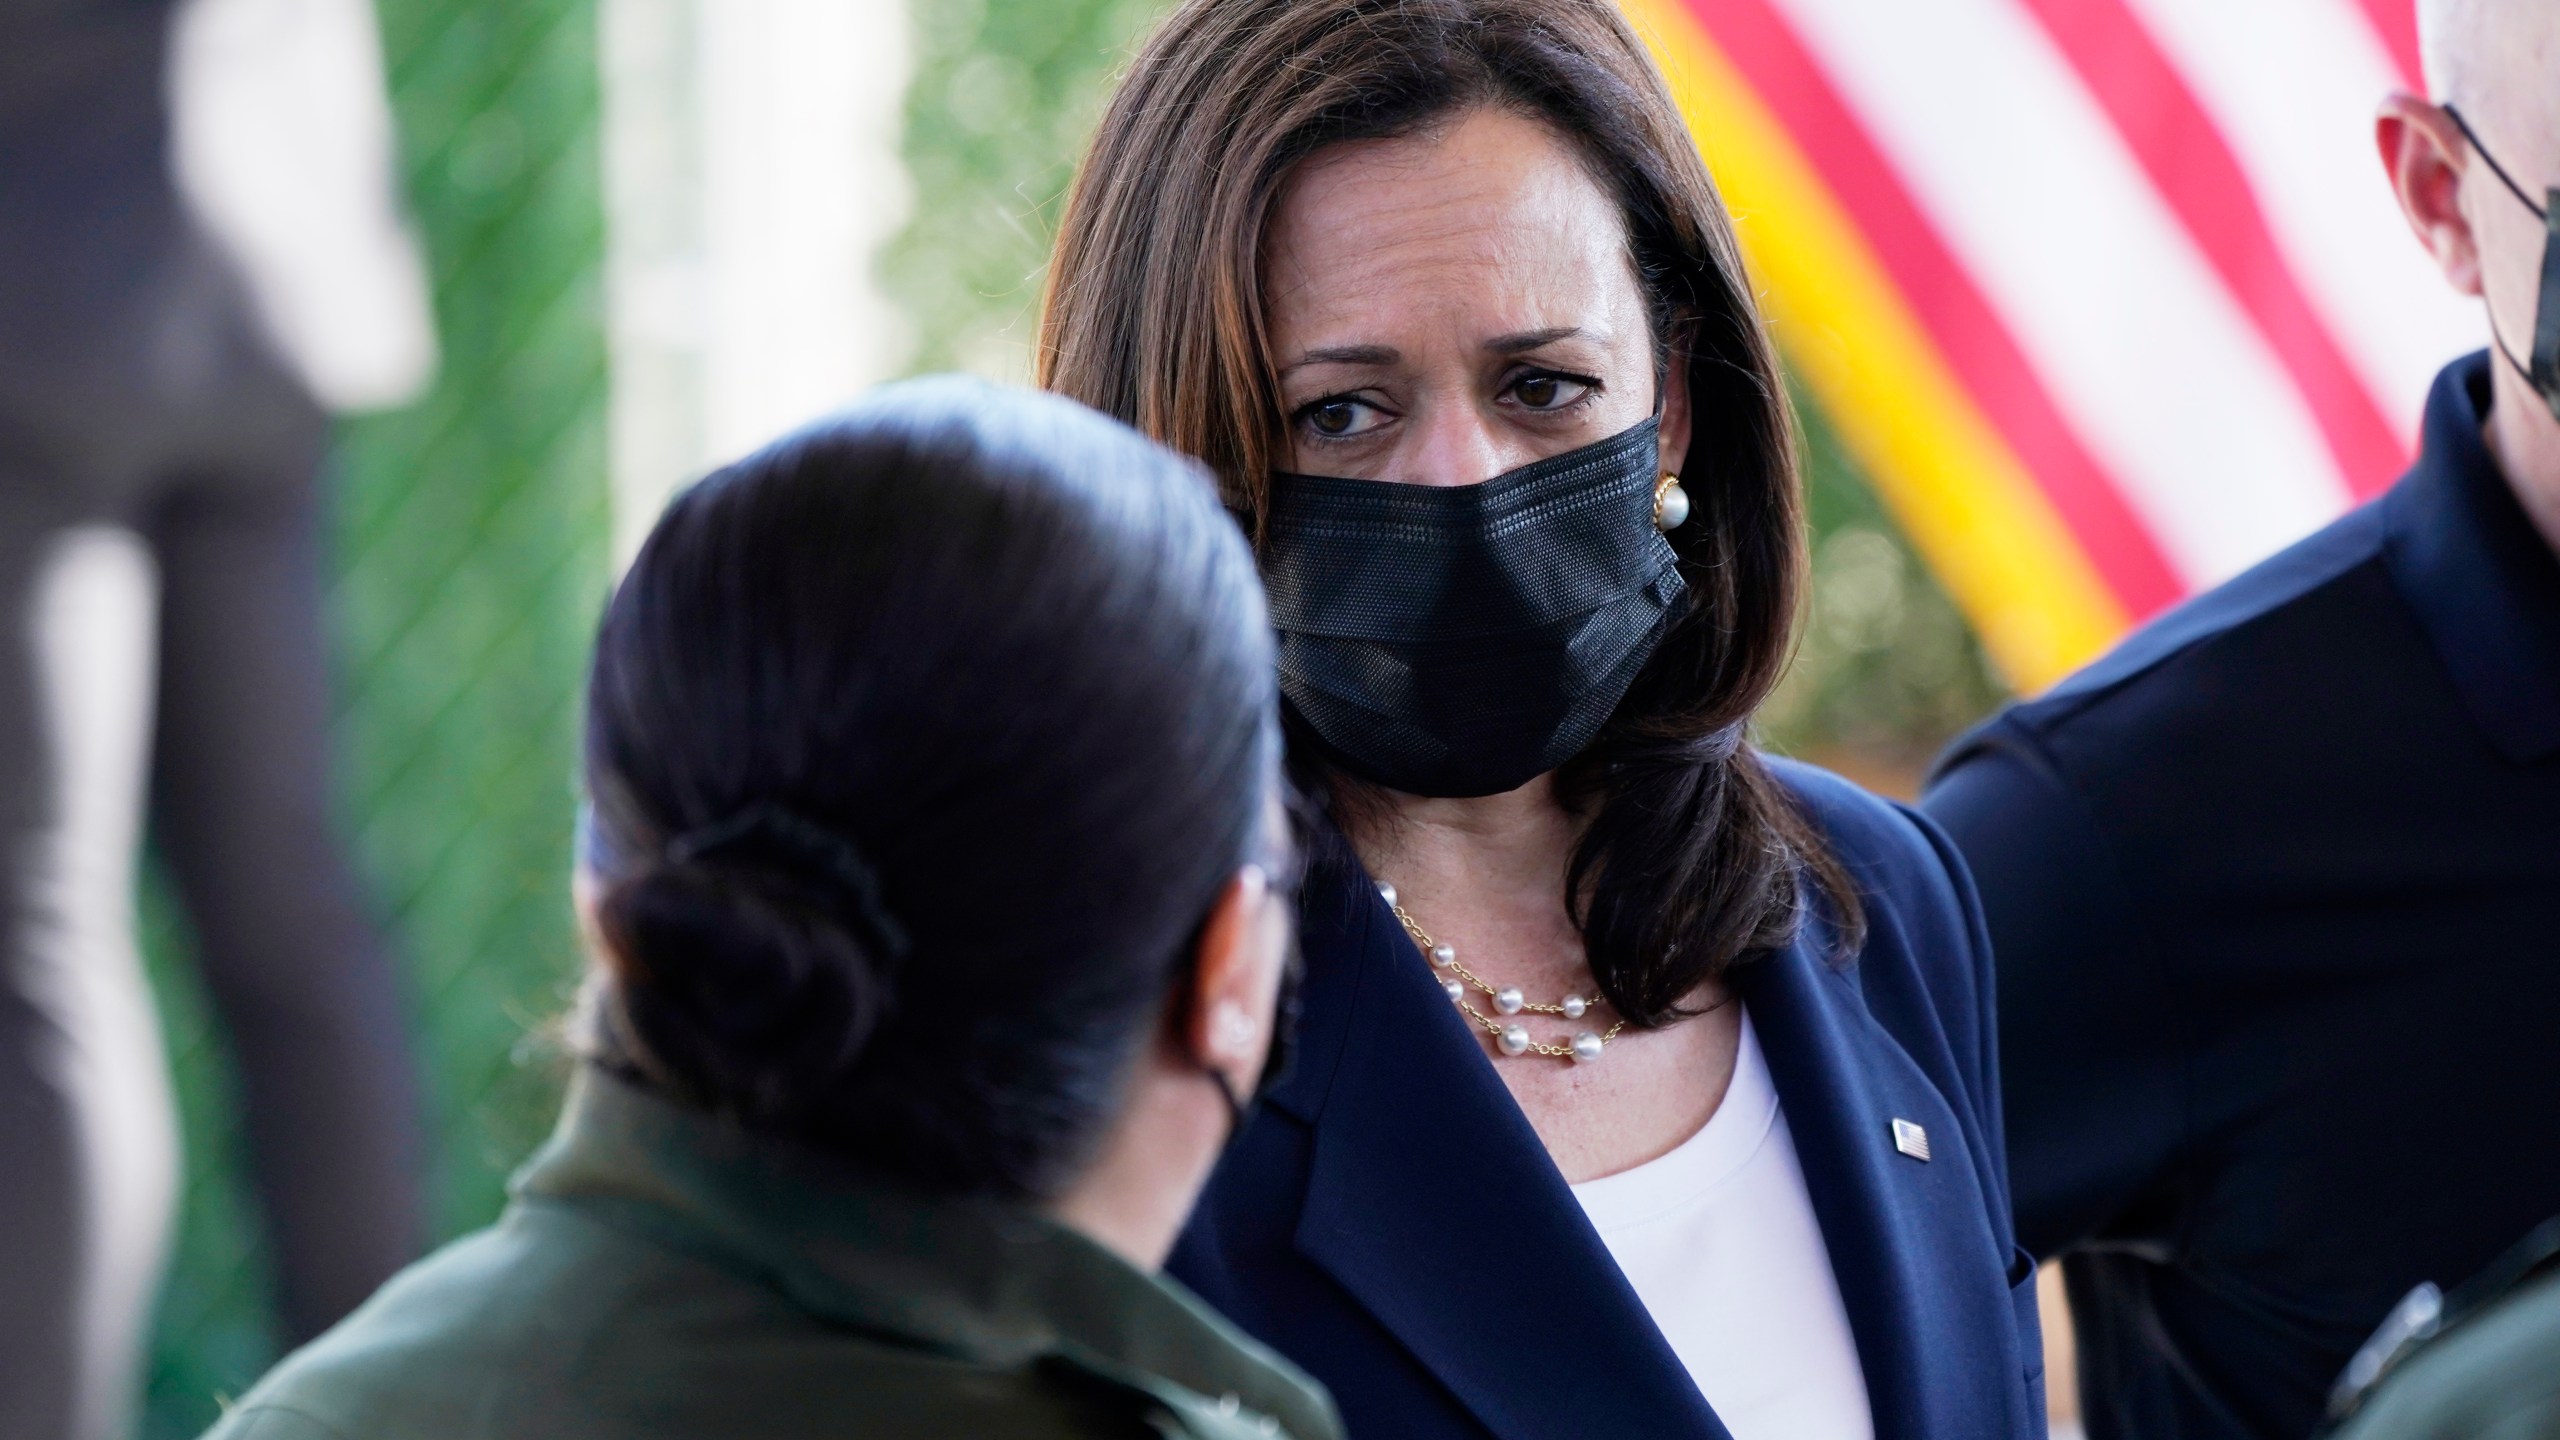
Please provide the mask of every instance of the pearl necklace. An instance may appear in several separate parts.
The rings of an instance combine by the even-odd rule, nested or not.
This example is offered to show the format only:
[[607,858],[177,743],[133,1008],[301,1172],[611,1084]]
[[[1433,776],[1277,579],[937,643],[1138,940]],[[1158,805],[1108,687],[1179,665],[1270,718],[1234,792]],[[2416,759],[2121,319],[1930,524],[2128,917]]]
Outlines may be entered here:
[[1605,1032],[1579,1030],[1566,1045],[1534,1043],[1525,1024],[1480,1012],[1467,998],[1469,985],[1486,996],[1501,1017],[1511,1017],[1526,1012],[1580,1019],[1605,1000],[1571,993],[1553,1005],[1528,1002],[1518,987],[1496,987],[1460,963],[1454,946],[1434,941],[1400,904],[1395,886],[1379,881],[1378,892],[1421,953],[1438,969],[1444,971],[1441,986],[1450,999],[1492,1038],[1499,1053],[1511,1057],[1532,1054],[1582,1063],[1596,1062],[1627,1025],[1622,1018]]

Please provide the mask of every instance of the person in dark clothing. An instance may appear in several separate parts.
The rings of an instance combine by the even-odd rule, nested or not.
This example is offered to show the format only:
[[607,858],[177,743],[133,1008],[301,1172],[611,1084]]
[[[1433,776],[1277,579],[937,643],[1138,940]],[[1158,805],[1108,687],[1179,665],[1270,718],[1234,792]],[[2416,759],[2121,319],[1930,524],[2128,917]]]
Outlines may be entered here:
[[818,1435],[1340,1440],[1323,1392],[1157,1273],[1202,1183],[1285,1054],[1291,905],[1271,637],[1249,552],[1194,466],[1060,398],[939,379],[895,386],[700,483],[669,507],[607,609],[589,689],[579,905],[593,958],[581,1068],[554,1142],[522,1174],[502,1220],[408,1271],[338,1329],[284,1363],[214,1429],[213,1440],[771,1440]]
[[2307,1436],[2347,1358],[2411,1286],[2459,1281],[2555,1207],[2560,1169],[2548,1118],[2560,1104],[2560,1047],[2550,1040],[2560,929],[2560,568],[2503,484],[2477,436],[2491,365],[2480,356],[2449,369],[2430,404],[2426,459],[2388,498],[2148,630],[2098,666],[1959,742],[1923,802],[1955,839],[1982,886],[1998,967],[2012,1169],[2022,1244],[2064,1261],[2080,1349],[2084,1409],[2092,1436]]
[[1259,543],[1295,775],[1328,807],[1305,897],[1305,1058],[1222,1161],[1168,1266],[1214,1305],[1325,1381],[1357,1433],[1403,1440],[1608,1436],[1706,1440],[2042,1440],[2046,1427],[2034,1270],[2011,1240],[1987,935],[1953,846],[1917,815],[1751,745],[1753,719],[1786,665],[1805,572],[1792,416],[1727,215],[1646,45],[1609,0],[1188,0],[1161,18],[1107,107],[1062,217],[1042,328],[1040,379],[1204,460]]
[[2430,70],[2445,107],[2403,95],[2385,105],[2378,137],[2409,220],[2457,288],[2484,296],[2492,349],[2446,368],[2426,405],[2421,459],[2390,493],[2251,572],[2153,623],[2092,668],[1959,740],[1923,801],[1969,860],[1984,896],[1997,962],[2012,1175],[2021,1243],[2062,1260],[2079,1341],[2082,1403],[2092,1439],[2308,1436],[2349,1358],[2414,1286],[2459,1284],[2560,1206],[2560,1043],[2560,502],[2560,247],[2537,212],[2560,177],[2560,11],[2537,0],[2462,0],[2428,10]]
[[134,856],[146,813],[177,889],[201,973],[237,1066],[255,1191],[267,1226],[287,1338],[316,1334],[424,1247],[419,1103],[392,970],[332,824],[318,481],[328,424],[309,387],[265,333],[233,257],[198,224],[172,180],[171,5],[143,0],[0,0],[0,850],[0,1353],[0,1440],[104,1440],[129,1433],[128,1413],[177,1195],[176,1139],[161,1041],[131,935]]

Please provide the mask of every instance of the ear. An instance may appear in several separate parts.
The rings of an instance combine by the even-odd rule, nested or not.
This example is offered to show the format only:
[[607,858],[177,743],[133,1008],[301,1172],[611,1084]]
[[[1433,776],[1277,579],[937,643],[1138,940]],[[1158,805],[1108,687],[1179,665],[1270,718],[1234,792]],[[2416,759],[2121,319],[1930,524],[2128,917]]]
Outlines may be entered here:
[[1659,471],[1677,474],[1685,468],[1690,444],[1692,422],[1689,354],[1692,326],[1684,323],[1677,330],[1662,385],[1661,402]]
[[2442,107],[2405,92],[2386,98],[2377,117],[2374,138],[2406,221],[2458,293],[2477,297],[2482,291],[2481,269],[2473,226],[2462,206],[2462,182],[2472,156],[2459,127]]
[[590,962],[619,975],[623,967],[620,958],[605,933],[599,916],[604,890],[602,881],[587,864],[582,861],[572,868],[571,895],[577,932]]
[[1229,879],[1202,928],[1187,1013],[1179,1018],[1175,1036],[1199,1062],[1223,1074],[1239,1096],[1250,1093],[1258,1079],[1272,1040],[1278,989],[1288,945],[1288,918],[1264,870],[1248,864]]

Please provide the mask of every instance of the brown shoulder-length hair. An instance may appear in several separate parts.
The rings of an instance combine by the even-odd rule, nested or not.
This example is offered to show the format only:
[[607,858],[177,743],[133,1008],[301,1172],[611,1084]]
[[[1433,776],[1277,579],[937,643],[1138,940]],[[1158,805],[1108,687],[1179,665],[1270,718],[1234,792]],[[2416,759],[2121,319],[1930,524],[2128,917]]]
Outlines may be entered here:
[[1422,132],[1476,107],[1502,106],[1541,121],[1566,140],[1621,203],[1663,362],[1687,365],[1695,439],[1681,472],[1694,517],[1673,534],[1690,601],[1597,740],[1559,774],[1567,802],[1590,817],[1564,883],[1598,983],[1622,1016],[1641,1026],[1670,1022],[1702,984],[1794,937],[1812,892],[1822,895],[1841,954],[1857,946],[1863,913],[1846,873],[1743,735],[1789,657],[1806,564],[1792,414],[1723,207],[1656,68],[1609,0],[1185,0],[1146,41],[1110,103],[1068,200],[1051,268],[1038,357],[1039,381],[1204,460],[1258,534],[1283,423],[1260,286],[1266,225],[1295,168],[1328,145]]

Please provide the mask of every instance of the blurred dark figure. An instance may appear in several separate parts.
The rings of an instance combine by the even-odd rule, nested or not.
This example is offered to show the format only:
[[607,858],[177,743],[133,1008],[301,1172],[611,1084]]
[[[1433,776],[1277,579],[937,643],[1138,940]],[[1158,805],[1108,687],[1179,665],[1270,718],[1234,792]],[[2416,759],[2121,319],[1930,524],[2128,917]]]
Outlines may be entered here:
[[[2549,0],[2422,0],[2431,101],[2403,93],[2384,103],[2376,140],[2407,221],[2456,291],[2481,299],[2483,351],[2444,369],[2427,403],[2419,461],[2388,495],[2138,634],[2105,661],[1958,742],[1924,801],[1975,867],[1997,954],[2007,1126],[2021,1241],[2063,1262],[2080,1344],[2083,1410],[2092,1439],[2297,1440],[2315,1430],[2352,1355],[2421,1283],[2452,1292],[2560,1206],[2560,1054],[2551,1019],[2560,1005],[2560,83],[2560,7]],[[2556,1348],[2535,1383],[2560,1374]]]
[[245,277],[256,264],[217,243],[175,184],[168,77],[175,6],[155,0],[0,0],[0,842],[0,1440],[95,1440],[125,1433],[180,1173],[168,1079],[130,917],[134,849],[146,809],[192,928],[201,970],[238,1064],[256,1187],[274,1241],[285,1330],[315,1334],[418,1251],[423,1237],[417,1095],[392,973],[331,826],[316,483],[328,431],[309,380],[285,358],[289,306],[264,315]]

